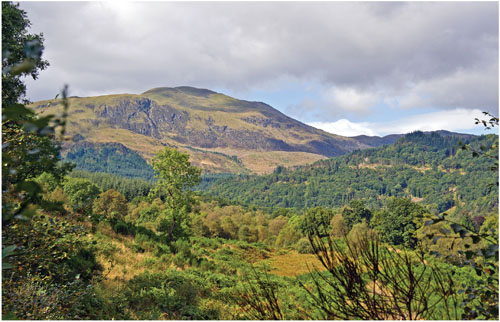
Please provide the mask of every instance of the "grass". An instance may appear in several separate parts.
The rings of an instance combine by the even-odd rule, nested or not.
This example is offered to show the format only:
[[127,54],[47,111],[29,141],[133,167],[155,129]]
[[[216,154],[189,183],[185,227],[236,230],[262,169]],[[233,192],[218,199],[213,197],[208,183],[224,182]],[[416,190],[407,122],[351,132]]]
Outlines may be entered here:
[[205,173],[224,173],[228,172],[242,174],[250,173],[249,169],[248,169],[242,164],[234,160],[228,155],[223,153],[210,151],[194,148],[188,146],[184,146],[179,148],[182,152],[188,153],[190,156],[190,161],[193,165],[203,168]]
[[274,151],[258,151],[240,150],[224,148],[216,148],[214,149],[206,149],[210,151],[220,152],[229,155],[236,155],[241,161],[246,168],[257,174],[267,174],[273,172],[277,166],[283,166],[288,167],[309,164],[322,159],[326,159],[326,157],[322,155],[312,153],[302,152]]
[[290,250],[283,254],[281,253],[277,253],[269,258],[267,260],[271,268],[271,273],[275,274],[279,276],[286,276],[291,277],[303,274],[308,273],[315,268],[321,271],[325,269],[324,268],[321,263],[314,254],[301,254],[294,250]]
[[154,155],[164,146],[162,142],[151,137],[135,133],[126,129],[108,128],[102,128],[97,131],[92,132],[88,137],[87,140],[91,142],[102,143],[120,143],[132,150],[136,151],[149,163]]

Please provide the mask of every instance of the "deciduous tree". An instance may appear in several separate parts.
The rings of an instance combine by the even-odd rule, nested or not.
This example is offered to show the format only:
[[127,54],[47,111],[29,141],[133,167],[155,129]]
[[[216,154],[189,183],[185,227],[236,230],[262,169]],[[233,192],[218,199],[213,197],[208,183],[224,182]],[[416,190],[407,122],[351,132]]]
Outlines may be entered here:
[[11,2],[2,2],[2,103],[8,105],[21,102],[25,95],[26,87],[20,78],[30,76],[35,80],[38,76],[40,71],[48,67],[49,63],[41,57],[44,47],[43,43],[44,39],[42,33],[38,34],[29,34],[28,30],[31,24],[25,11],[19,8],[19,4],[14,4]]
[[164,150],[159,151],[157,155],[153,158],[153,168],[158,179],[157,183],[151,194],[153,196],[157,196],[163,199],[169,208],[163,213],[164,217],[161,224],[162,231],[167,234],[170,241],[174,241],[174,230],[184,223],[194,201],[192,188],[200,182],[201,169],[191,165],[188,154],[180,152],[175,149],[166,147]]
[[94,201],[101,192],[100,188],[89,180],[81,178],[68,178],[64,186],[64,191],[66,195],[67,195],[74,210],[78,212],[83,214],[87,214],[91,213]]

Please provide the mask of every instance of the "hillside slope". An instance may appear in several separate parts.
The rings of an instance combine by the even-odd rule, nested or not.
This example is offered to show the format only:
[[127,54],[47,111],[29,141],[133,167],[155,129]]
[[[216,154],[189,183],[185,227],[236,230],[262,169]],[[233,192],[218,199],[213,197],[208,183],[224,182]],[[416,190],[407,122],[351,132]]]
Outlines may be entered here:
[[[358,140],[328,133],[304,124],[281,113],[267,104],[240,100],[208,90],[189,87],[177,87],[175,88],[156,88],[137,95],[132,94],[110,95],[84,98],[74,97],[69,99],[70,106],[68,119],[67,134],[76,136],[78,140],[101,143],[120,143],[137,152],[145,159],[149,161],[154,154],[165,145],[187,149],[194,161],[210,172],[228,172],[239,173],[244,172],[235,163],[219,169],[211,165],[219,162],[216,157],[223,154],[235,160],[251,151],[261,155],[256,159],[264,160],[269,159],[268,152],[281,151],[282,161],[269,160],[267,166],[258,165],[250,158],[245,158],[244,167],[258,173],[272,171],[276,165],[296,165],[314,161],[326,157],[341,155],[354,150],[370,147]],[[36,102],[31,105],[39,114],[57,114],[62,112],[61,100]],[[283,153],[292,153],[284,158]]]

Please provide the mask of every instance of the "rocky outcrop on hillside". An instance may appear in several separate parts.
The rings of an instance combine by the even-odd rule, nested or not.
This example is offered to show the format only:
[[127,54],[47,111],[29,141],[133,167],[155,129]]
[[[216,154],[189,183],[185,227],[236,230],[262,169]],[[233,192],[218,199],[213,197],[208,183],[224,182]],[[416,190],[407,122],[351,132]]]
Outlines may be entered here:
[[[97,131],[103,127],[123,129],[159,140],[172,140],[180,144],[202,148],[224,148],[244,150],[309,152],[326,156],[334,156],[365,147],[365,145],[355,140],[334,135],[318,130],[286,116],[268,105],[260,102],[252,102],[239,100],[208,90],[186,87],[153,89],[140,95],[114,95],[91,98],[75,98],[70,101],[71,105],[69,125],[74,128],[83,127],[91,131]],[[44,101],[37,105],[42,109],[51,108]],[[77,119],[71,115],[94,115],[90,117]],[[73,131],[84,136],[79,130]]]

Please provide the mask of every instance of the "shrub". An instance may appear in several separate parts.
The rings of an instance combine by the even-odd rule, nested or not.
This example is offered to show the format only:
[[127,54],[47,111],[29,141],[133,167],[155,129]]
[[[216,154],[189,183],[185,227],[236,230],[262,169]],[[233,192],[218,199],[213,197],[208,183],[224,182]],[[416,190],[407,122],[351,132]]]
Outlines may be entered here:
[[295,248],[300,254],[310,254],[314,253],[314,252],[308,239],[306,238],[302,238],[296,243]]
[[119,220],[123,220],[127,214],[128,210],[128,204],[126,198],[120,193],[114,190],[110,189],[105,192],[101,193],[98,197],[94,202],[93,207],[93,212],[96,214],[101,215],[107,218],[111,218]]
[[120,234],[128,235],[130,232],[129,226],[125,223],[123,221],[119,220],[113,227],[113,231]]
[[93,252],[87,249],[80,249],[75,255],[70,258],[68,262],[69,266],[73,269],[73,272],[77,274],[78,278],[80,278],[86,281],[90,281],[93,276],[93,272],[101,269],[100,265],[97,263],[95,255]]
[[151,274],[146,272],[136,276],[129,281],[125,293],[125,295],[129,302],[129,307],[134,310],[137,319],[173,319],[177,320],[186,319],[218,319],[218,315],[216,311],[212,309],[204,308],[199,304],[199,295],[203,290],[200,283],[190,275],[172,270],[169,270],[165,272]]

